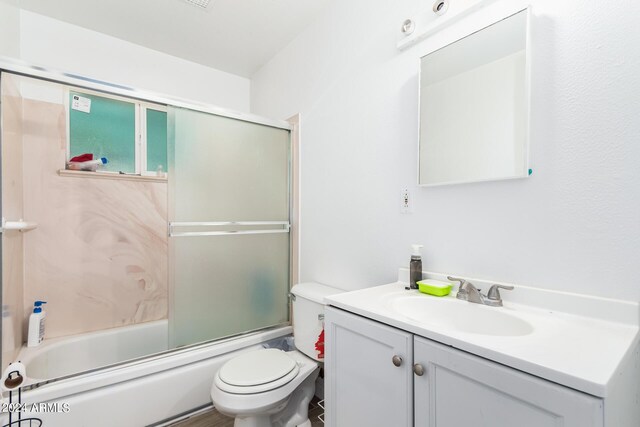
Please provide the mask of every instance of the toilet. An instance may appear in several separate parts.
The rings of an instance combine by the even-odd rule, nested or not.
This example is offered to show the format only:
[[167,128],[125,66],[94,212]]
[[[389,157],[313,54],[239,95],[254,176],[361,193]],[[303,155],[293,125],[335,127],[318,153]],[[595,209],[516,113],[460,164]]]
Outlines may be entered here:
[[291,351],[269,348],[245,352],[227,361],[215,375],[211,391],[211,398],[215,407],[219,412],[235,418],[234,427],[312,427],[308,415],[308,406],[315,393],[315,383],[324,355],[323,346],[316,346],[323,328],[324,308],[324,297],[344,291],[316,283],[303,283],[294,286],[291,290],[292,295],[294,343],[296,350]]

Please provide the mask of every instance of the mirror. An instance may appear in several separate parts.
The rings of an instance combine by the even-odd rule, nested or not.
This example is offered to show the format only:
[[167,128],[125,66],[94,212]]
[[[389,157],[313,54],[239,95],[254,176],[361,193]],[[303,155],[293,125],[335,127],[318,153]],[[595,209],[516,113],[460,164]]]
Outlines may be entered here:
[[527,51],[528,13],[525,9],[466,37],[432,52],[421,58],[420,85],[420,110],[419,185],[427,186],[528,177],[529,99],[529,63]]

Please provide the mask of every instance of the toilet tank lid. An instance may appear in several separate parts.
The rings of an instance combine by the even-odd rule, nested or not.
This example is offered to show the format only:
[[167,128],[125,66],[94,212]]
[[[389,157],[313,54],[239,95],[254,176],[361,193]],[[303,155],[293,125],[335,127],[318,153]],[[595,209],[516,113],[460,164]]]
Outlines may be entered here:
[[317,303],[324,304],[324,298],[328,296],[344,292],[343,290],[325,285],[315,282],[307,282],[294,285],[291,290],[291,293],[297,297],[304,298]]

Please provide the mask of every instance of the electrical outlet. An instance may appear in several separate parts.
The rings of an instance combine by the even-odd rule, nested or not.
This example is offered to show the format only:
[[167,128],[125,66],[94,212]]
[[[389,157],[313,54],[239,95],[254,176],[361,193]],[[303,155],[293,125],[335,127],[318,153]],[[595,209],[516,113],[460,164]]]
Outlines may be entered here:
[[412,199],[411,194],[408,188],[404,188],[401,190],[400,197],[400,212],[405,214],[413,212],[412,211]]

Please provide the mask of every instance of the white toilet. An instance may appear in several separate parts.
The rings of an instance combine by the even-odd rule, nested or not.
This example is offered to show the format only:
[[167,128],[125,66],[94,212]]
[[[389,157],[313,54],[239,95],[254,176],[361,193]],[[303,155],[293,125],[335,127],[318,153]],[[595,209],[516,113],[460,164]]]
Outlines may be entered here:
[[324,306],[324,297],[344,291],[316,283],[303,283],[292,287],[292,292],[294,343],[297,350],[287,352],[273,348],[250,351],[237,356],[225,363],[215,375],[211,396],[215,408],[220,412],[235,418],[234,427],[312,427],[308,415],[308,406],[315,393],[315,382],[320,369],[318,362],[322,362],[323,352],[315,348],[323,328]]

